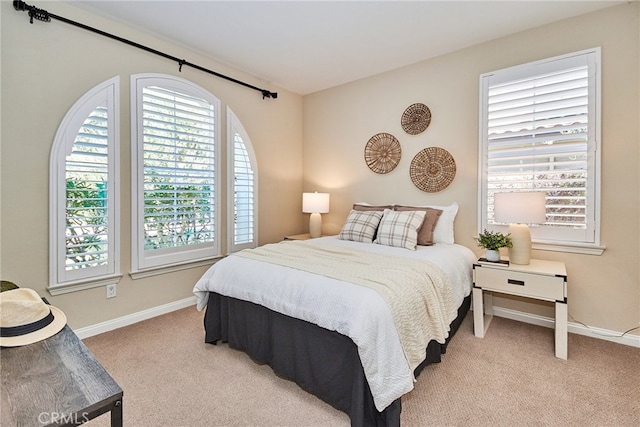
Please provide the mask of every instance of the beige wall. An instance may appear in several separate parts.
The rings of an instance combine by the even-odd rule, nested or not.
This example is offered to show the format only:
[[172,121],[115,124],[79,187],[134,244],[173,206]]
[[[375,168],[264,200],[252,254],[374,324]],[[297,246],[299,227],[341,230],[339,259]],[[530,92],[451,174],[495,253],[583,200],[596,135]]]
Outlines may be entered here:
[[[302,97],[254,78],[182,47],[135,31],[63,3],[51,2],[41,5],[51,13],[90,25],[149,46],[194,63],[279,93],[277,100],[262,100],[260,93],[188,67],[179,72],[177,64],[171,61],[55,20],[49,23],[35,22],[30,26],[28,14],[14,10],[10,1],[2,1],[0,5],[1,33],[1,189],[1,243],[0,274],[2,278],[36,290],[65,312],[73,329],[87,326],[192,296],[192,288],[204,267],[133,281],[128,274],[130,267],[130,140],[129,77],[135,73],[164,73],[186,78],[209,90],[221,100],[223,115],[221,125],[223,140],[226,134],[225,110],[229,105],[242,122],[253,143],[259,166],[260,243],[280,240],[286,234],[300,231],[305,220],[300,212],[302,184]],[[67,111],[85,92],[107,79],[120,75],[121,94],[121,267],[124,277],[118,285],[116,298],[106,300],[104,287],[53,297],[46,292],[48,277],[48,200],[49,155],[56,130]]]
[[[639,324],[640,318],[640,258],[639,93],[639,6],[636,2],[556,23],[486,43],[390,72],[306,96],[304,100],[304,190],[325,190],[331,192],[331,213],[324,216],[324,233],[335,233],[339,230],[353,202],[435,204],[460,203],[460,212],[456,220],[456,240],[480,253],[473,239],[477,231],[478,93],[479,75],[506,67],[598,46],[602,48],[602,242],[607,248],[603,255],[598,256],[534,250],[535,257],[566,262],[569,278],[569,312],[572,317],[589,325],[615,331],[624,331]],[[457,174],[451,185],[439,193],[424,193],[415,187],[409,178],[409,165],[415,154],[428,146],[439,146],[448,150],[456,160]],[[397,169],[386,175],[378,175],[369,170],[364,161],[364,148],[369,138],[379,132],[389,132],[398,138],[402,147],[402,157]],[[415,102],[426,103],[432,112],[432,123],[425,132],[414,136],[405,133],[399,122],[405,108]],[[495,305],[553,317],[552,306],[513,299],[499,298]]]
[[[448,204],[454,200],[462,206],[456,222],[456,240],[478,252],[473,240],[477,226],[478,75],[487,71],[601,45],[603,64],[602,213],[602,242],[608,247],[602,256],[535,251],[534,257],[566,261],[569,275],[569,310],[573,318],[604,329],[623,331],[638,324],[640,314],[639,143],[639,28],[638,3],[628,4],[522,33],[312,95],[303,98],[163,40],[151,37],[62,3],[47,2],[45,6],[52,13],[95,26],[279,93],[278,100],[262,100],[258,93],[186,67],[179,74],[175,63],[57,21],[29,24],[27,14],[15,11],[8,0],[0,3],[1,43],[0,68],[0,197],[0,277],[37,290],[67,313],[71,327],[80,328],[188,297],[204,267],[133,281],[128,275],[130,263],[130,200],[129,74],[155,72],[182,76],[208,89],[237,113],[253,142],[259,165],[260,189],[260,244],[280,240],[284,234],[306,232],[308,217],[300,213],[301,191],[325,190],[331,192],[331,213],[324,216],[325,232],[338,232],[353,201]],[[53,297],[47,294],[48,266],[48,165],[50,148],[58,125],[70,106],[87,90],[116,74],[121,77],[122,273],[117,298],[106,300],[104,287]],[[457,177],[446,190],[433,194],[422,193],[409,181],[409,162],[418,151],[429,146],[440,146],[451,152],[457,163]],[[399,137],[403,152],[399,167],[389,175],[376,175],[365,166],[363,152],[368,138],[379,132],[389,132]],[[429,129],[413,137],[401,131],[400,114],[413,102],[425,102],[434,114]],[[552,316],[550,306],[501,298],[501,306]]]

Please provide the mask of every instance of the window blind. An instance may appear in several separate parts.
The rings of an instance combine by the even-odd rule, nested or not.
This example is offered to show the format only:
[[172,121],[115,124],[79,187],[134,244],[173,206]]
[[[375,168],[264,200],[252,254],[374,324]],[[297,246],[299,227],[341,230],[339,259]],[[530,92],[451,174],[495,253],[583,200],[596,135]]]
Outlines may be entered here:
[[66,182],[66,218],[65,235],[66,241],[65,270],[69,271],[107,265],[108,261],[109,232],[108,227],[108,199],[109,195],[108,180],[108,113],[106,107],[100,105],[86,119],[80,128],[73,144],[71,152],[66,158],[65,174]]
[[589,71],[587,65],[583,65],[490,85],[488,89],[487,160],[488,200],[488,222],[493,225],[493,193],[504,191],[524,191],[537,190],[546,192],[547,226],[585,229],[587,225],[587,195],[589,140]]
[[149,251],[186,246],[215,241],[215,182],[214,107],[207,100],[157,86],[145,86],[143,92],[142,113],[143,131],[144,250]]

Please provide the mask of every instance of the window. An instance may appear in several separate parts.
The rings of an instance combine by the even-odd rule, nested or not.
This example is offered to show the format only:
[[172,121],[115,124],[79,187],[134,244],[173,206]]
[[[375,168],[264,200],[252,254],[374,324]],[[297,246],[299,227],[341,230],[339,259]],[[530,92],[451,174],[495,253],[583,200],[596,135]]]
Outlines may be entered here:
[[115,77],[95,87],[76,102],[65,116],[56,134],[50,158],[50,289],[52,294],[117,282],[120,276],[118,259],[119,247],[119,231],[118,212],[119,208],[118,179],[119,145],[118,133],[119,103],[119,79]]
[[134,273],[141,270],[180,265],[191,262],[210,259],[219,255],[218,168],[218,123],[219,101],[206,90],[188,81],[171,76],[147,75],[133,75],[131,79],[132,95],[132,267]]
[[600,48],[590,50],[518,66],[482,75],[480,79],[480,130],[479,181],[480,206],[479,231],[485,228],[506,231],[506,225],[495,222],[493,215],[494,193],[508,191],[546,191],[546,223],[531,227],[532,239],[541,246],[561,250],[574,250],[578,247],[597,247],[599,243],[599,197],[600,151],[598,147],[600,139]]
[[249,137],[236,116],[231,110],[227,108],[227,117],[228,129],[227,134],[228,144],[227,149],[229,161],[228,165],[229,177],[230,181],[228,197],[228,243],[229,252],[233,252],[247,248],[257,247],[257,174],[255,157]]

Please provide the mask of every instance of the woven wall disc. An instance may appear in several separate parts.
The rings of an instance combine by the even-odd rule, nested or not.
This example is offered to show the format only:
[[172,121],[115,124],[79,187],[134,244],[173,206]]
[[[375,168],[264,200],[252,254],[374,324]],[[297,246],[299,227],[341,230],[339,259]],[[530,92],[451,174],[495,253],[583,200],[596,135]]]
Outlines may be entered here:
[[455,161],[448,151],[439,147],[429,147],[420,151],[413,159],[410,166],[410,176],[413,183],[421,190],[427,192],[437,192],[442,190],[448,186],[454,179],[456,172],[456,166]]
[[388,133],[378,133],[369,139],[365,147],[364,155],[366,163],[371,170],[380,174],[385,174],[393,170],[399,162],[401,157],[401,148],[397,139],[392,135]]
[[424,104],[420,103],[416,103],[409,106],[402,115],[401,122],[402,128],[408,133],[414,135],[418,134],[427,129],[431,121],[431,113],[429,108]]

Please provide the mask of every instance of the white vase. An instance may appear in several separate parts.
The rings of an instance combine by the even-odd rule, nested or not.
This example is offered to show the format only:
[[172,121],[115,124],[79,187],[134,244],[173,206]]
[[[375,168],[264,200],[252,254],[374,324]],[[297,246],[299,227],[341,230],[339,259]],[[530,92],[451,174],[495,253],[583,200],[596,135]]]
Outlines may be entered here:
[[486,253],[486,257],[487,261],[496,262],[500,261],[500,252],[497,250],[487,250]]

